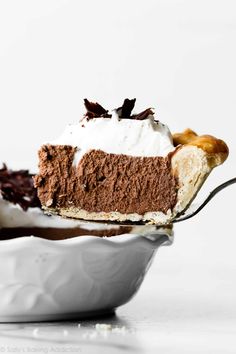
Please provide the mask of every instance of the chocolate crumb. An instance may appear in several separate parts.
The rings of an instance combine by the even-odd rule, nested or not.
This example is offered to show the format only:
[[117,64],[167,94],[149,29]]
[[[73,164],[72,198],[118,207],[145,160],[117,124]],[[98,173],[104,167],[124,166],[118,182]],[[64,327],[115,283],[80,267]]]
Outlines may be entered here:
[[30,174],[28,170],[19,170],[15,171],[9,170],[4,163],[3,166],[0,170],[0,191],[2,198],[14,204],[18,204],[25,211],[30,207],[37,207],[41,208],[41,204],[37,196],[37,191],[34,187],[33,176],[35,175]]

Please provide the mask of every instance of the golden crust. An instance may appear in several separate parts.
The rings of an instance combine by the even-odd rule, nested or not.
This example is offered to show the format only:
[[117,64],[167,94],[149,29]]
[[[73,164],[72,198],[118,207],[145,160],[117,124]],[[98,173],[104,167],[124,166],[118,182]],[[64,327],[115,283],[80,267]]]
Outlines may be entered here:
[[225,142],[210,135],[202,135],[200,136],[190,129],[186,129],[184,132],[180,133],[173,134],[173,141],[175,146],[184,145],[189,145],[196,146],[201,149],[206,153],[208,158],[213,165],[218,165],[224,162],[228,156],[229,152],[228,147]]

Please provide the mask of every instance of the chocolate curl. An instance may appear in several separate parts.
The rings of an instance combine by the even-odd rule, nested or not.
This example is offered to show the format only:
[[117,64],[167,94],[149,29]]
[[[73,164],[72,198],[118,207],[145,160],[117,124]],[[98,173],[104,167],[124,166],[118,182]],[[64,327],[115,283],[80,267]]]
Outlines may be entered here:
[[138,120],[142,120],[147,119],[149,115],[154,115],[154,113],[152,109],[150,108],[147,109],[140,113],[135,115],[132,115],[131,119],[132,118]]
[[122,106],[116,109],[117,115],[118,113],[119,118],[128,119],[142,120],[147,119],[149,115],[154,115],[154,113],[152,109],[150,108],[147,109],[138,114],[135,114],[131,115],[133,109],[135,105],[136,99],[137,98],[131,99],[126,98],[124,101]]
[[99,104],[96,102],[91,102],[86,99],[84,99],[84,104],[87,110],[87,112],[85,115],[85,116],[88,120],[91,119],[100,117],[107,118],[111,118],[111,115],[107,113],[109,112],[109,111],[105,109]]
[[131,118],[131,113],[135,105],[136,99],[136,98],[129,100],[131,99],[126,98],[124,101],[122,106],[116,109],[117,115],[118,113],[119,118]]

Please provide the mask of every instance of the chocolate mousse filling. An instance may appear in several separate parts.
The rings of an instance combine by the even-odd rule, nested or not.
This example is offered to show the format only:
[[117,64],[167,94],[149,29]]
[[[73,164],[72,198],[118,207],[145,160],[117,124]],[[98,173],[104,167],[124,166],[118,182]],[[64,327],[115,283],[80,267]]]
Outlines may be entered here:
[[69,145],[43,145],[39,152],[39,162],[40,174],[35,177],[35,185],[38,189],[38,195],[40,200],[43,205],[49,208],[79,208],[91,212],[118,212],[124,214],[135,213],[142,215],[148,212],[154,212],[158,211],[166,214],[170,210],[176,205],[177,197],[178,182],[177,177],[173,175],[171,168],[171,156],[161,157],[137,157],[115,154],[109,154],[99,150],[91,150],[84,155],[76,167],[73,163],[76,148]]

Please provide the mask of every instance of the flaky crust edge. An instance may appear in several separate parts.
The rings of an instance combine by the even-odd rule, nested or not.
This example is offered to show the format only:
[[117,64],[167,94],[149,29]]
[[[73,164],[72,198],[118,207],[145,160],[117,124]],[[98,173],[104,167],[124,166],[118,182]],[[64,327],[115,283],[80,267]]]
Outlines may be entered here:
[[199,135],[191,129],[187,129],[181,133],[173,134],[173,142],[175,146],[195,146],[199,148],[205,152],[208,163],[211,168],[213,168],[223,163],[227,158],[229,154],[229,150],[228,147],[224,141],[213,136],[209,135]]
[[179,183],[177,198],[177,203],[173,211],[172,217],[174,218],[185,211],[192,202],[201,188],[208,176],[215,167],[223,163],[228,158],[229,150],[225,142],[210,135],[202,135],[200,136],[190,129],[186,129],[183,133],[178,133],[173,135],[173,142],[176,147],[171,159],[172,166],[172,170],[178,179]]

